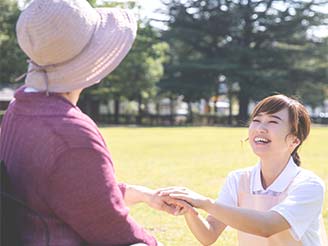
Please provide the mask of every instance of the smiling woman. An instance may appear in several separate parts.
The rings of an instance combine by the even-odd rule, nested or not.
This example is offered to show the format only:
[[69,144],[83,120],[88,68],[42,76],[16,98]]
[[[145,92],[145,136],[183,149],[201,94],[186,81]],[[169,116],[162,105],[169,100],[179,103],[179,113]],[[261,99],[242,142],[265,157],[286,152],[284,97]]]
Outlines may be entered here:
[[182,209],[180,214],[184,214],[188,226],[197,239],[204,245],[209,245],[216,241],[227,225],[238,230],[239,246],[253,245],[296,246],[300,245],[307,246],[323,246],[328,244],[321,214],[324,197],[324,183],[317,175],[300,167],[301,162],[297,152],[299,147],[307,137],[310,131],[310,117],[304,106],[297,101],[283,95],[275,95],[264,99],[256,106],[251,116],[251,122],[249,128],[249,141],[253,151],[260,159],[259,163],[255,166],[234,171],[230,173],[216,202],[185,188],[168,188],[161,191],[162,196],[168,195],[175,199],[177,204],[183,206],[179,201],[183,200],[195,207],[205,210],[209,214],[206,220],[189,208]]

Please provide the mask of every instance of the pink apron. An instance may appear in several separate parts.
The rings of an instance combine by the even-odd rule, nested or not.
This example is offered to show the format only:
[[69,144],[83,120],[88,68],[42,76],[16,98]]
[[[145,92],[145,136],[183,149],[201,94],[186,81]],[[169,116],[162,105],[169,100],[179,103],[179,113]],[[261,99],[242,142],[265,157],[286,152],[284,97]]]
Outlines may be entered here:
[[[287,195],[288,186],[284,192],[277,196],[267,195],[253,195],[250,190],[250,173],[245,173],[247,174],[241,176],[239,184],[238,193],[238,206],[243,208],[254,209],[260,211],[266,211],[270,209],[274,206],[280,203]],[[289,228],[287,230],[277,233],[267,238],[246,233],[238,231],[239,246],[300,246],[303,244],[299,241],[296,241],[291,234]],[[327,246],[327,238],[322,218],[320,222],[321,246]]]

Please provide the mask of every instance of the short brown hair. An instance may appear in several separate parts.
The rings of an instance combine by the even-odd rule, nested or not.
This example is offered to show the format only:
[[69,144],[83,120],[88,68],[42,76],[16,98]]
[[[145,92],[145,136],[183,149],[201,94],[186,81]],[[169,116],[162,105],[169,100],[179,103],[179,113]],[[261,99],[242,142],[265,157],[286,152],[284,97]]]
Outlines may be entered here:
[[286,96],[281,94],[270,96],[260,101],[255,107],[250,117],[250,121],[259,114],[264,113],[273,114],[285,108],[287,108],[289,116],[290,130],[290,134],[294,135],[300,140],[300,144],[296,147],[292,153],[293,160],[299,167],[301,163],[300,157],[297,152],[298,149],[309,134],[310,131],[311,121],[309,114],[305,107],[297,100]]

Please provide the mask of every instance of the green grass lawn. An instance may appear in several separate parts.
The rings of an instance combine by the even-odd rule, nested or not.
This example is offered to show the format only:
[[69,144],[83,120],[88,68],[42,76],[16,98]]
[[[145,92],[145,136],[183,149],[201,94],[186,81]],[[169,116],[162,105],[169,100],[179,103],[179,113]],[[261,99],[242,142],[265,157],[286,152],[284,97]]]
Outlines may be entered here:
[[[109,127],[101,129],[114,160],[117,179],[125,183],[144,185],[151,188],[157,188],[171,186],[185,186],[209,197],[216,198],[228,173],[232,170],[256,164],[257,158],[252,152],[248,143],[241,141],[247,137],[247,128],[239,128],[194,127],[186,128],[114,128]],[[148,208],[144,203],[131,208],[132,216],[166,246],[200,245],[189,231],[182,216],[176,217]],[[302,146],[300,152],[303,167],[313,170],[325,181],[326,187],[328,183],[328,128],[318,127],[313,127],[310,137]],[[235,230],[227,228],[214,245],[227,246],[237,245],[237,236]],[[328,193],[324,205],[324,217],[326,226],[328,230]]]

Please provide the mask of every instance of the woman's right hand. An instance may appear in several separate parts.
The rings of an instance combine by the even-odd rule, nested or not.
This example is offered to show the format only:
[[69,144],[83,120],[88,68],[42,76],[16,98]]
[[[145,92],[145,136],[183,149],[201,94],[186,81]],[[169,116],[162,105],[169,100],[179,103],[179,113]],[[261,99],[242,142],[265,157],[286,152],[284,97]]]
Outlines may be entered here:
[[195,208],[203,208],[207,203],[211,201],[211,199],[207,197],[201,195],[184,187],[169,187],[167,188],[161,189],[160,193],[158,193],[162,196],[168,196],[174,199],[179,203],[180,202],[181,204],[181,200],[183,201],[189,205]]
[[153,197],[157,198],[153,200],[161,201],[159,202],[163,205],[161,205],[159,210],[163,210],[169,213],[177,216],[179,215],[183,215],[187,213],[193,214],[194,215],[198,215],[198,212],[189,204],[185,201],[173,198],[167,194],[166,194],[162,192],[168,190],[168,188],[161,188],[163,189],[158,189],[153,196]]

